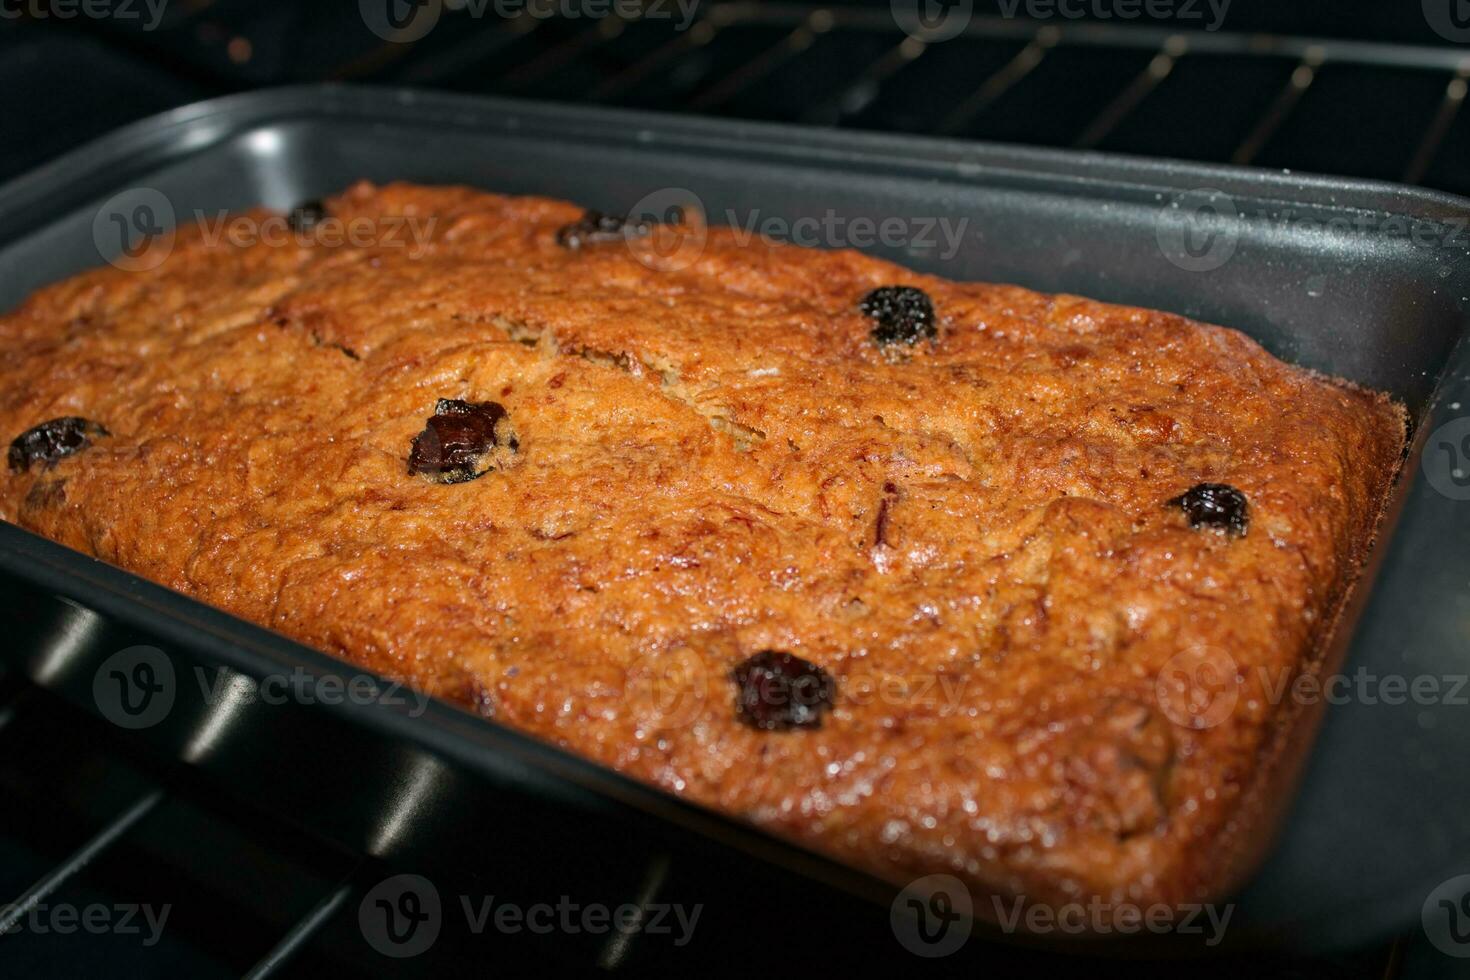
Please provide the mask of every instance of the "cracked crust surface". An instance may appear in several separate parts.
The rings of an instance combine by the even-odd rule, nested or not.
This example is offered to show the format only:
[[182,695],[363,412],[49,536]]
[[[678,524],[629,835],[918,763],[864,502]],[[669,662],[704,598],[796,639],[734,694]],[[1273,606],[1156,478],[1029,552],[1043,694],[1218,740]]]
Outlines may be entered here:
[[[357,186],[330,203],[339,218],[432,217],[425,247],[233,247],[182,231],[170,257],[151,273],[99,269],[44,290],[0,322],[0,429],[7,439],[48,418],[76,414],[104,424],[112,435],[51,467],[5,474],[4,518],[356,663],[407,681],[706,805],[734,813],[899,882],[939,870],[1035,900],[1191,901],[1212,881],[1211,853],[1258,761],[1277,684],[1313,651],[1357,568],[1404,441],[1401,412],[1386,399],[1283,365],[1241,334],[1162,313],[995,285],[950,283],[854,253],[793,249],[715,229],[689,268],[654,272],[623,242],[560,248],[555,231],[582,215],[572,204],[447,188]],[[469,483],[446,486],[407,474],[409,447],[441,397],[503,404],[520,442],[514,462]],[[837,703],[819,730],[764,733],[736,722],[731,668],[765,648],[789,651],[831,672]],[[940,337],[899,359],[878,352],[857,301],[873,287],[898,283],[922,287],[934,301]],[[1167,501],[1204,480],[1232,484],[1249,498],[1252,523],[1243,539],[1193,529]],[[1229,666],[1200,690],[1178,689],[1180,655]],[[1200,691],[1230,699],[1224,716],[1198,715]]]

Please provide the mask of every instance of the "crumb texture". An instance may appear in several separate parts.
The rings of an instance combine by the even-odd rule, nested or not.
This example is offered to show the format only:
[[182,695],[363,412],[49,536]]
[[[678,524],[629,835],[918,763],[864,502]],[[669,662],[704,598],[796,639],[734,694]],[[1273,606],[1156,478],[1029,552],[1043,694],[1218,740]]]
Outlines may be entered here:
[[[1404,441],[1401,414],[1387,399],[1283,365],[1241,334],[1166,314],[1004,286],[947,282],[853,253],[792,249],[715,228],[688,268],[653,270],[626,241],[558,244],[557,231],[583,216],[571,203],[446,188],[358,185],[326,204],[340,219],[433,218],[424,246],[226,245],[183,230],[169,258],[152,272],[92,271],[41,291],[0,322],[0,432],[7,441],[50,418],[79,417],[106,428],[77,453],[5,473],[0,516],[365,667],[394,676],[698,802],[732,813],[900,882],[939,870],[1034,899],[1189,900],[1211,879],[1210,852],[1255,768],[1274,709],[1269,692],[1314,650],[1361,558]],[[820,726],[770,732],[740,722],[732,671],[761,650],[790,652],[836,685]],[[897,353],[875,344],[862,297],[891,284],[918,287],[932,300],[935,334]],[[466,478],[448,483],[409,473],[409,455],[443,398],[504,409],[483,422],[444,421]],[[1180,656],[1230,665],[1231,710],[1203,726],[1169,686]],[[1246,534],[1194,527],[1174,500],[1201,483],[1228,485],[1249,501]]]

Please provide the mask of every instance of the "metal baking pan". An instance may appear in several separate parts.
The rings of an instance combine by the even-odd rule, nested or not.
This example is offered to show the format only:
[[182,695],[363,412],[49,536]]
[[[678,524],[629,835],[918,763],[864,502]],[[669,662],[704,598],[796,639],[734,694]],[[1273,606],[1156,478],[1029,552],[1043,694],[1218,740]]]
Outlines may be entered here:
[[[281,209],[363,179],[451,183],[563,197],[616,213],[662,187],[693,190],[711,215],[846,222],[892,216],[967,219],[964,243],[955,253],[917,240],[875,242],[866,250],[944,276],[1011,283],[1172,311],[1246,331],[1283,359],[1392,393],[1410,409],[1415,435],[1368,570],[1352,596],[1321,669],[1364,678],[1285,716],[1280,759],[1242,814],[1244,847],[1233,875],[1231,941],[1327,949],[1357,946],[1413,927],[1433,889],[1468,868],[1470,707],[1459,679],[1470,671],[1470,460],[1470,346],[1465,340],[1470,201],[1374,182],[927,139],[883,136],[379,89],[315,86],[232,97],[189,106],[126,128],[0,189],[0,308],[10,308],[36,287],[100,263],[99,208],[141,187],[162,193],[178,216],[260,205]],[[170,712],[134,736],[249,794],[279,798],[304,819],[327,819],[345,843],[382,855],[415,854],[415,840],[449,834],[466,862],[492,853],[474,827],[492,811],[512,815],[528,841],[561,835],[561,855],[576,854],[590,816],[652,845],[780,880],[851,915],[850,896],[885,919],[895,888],[459,710],[403,695],[272,707],[247,698],[207,699],[190,672],[225,669],[232,683],[295,671],[317,678],[348,672],[340,662],[109,566],[3,524],[0,557],[11,638],[0,658],[44,686],[106,714],[98,683],[109,657],[142,642],[163,650],[176,677]],[[1431,678],[1437,694],[1400,696],[1392,679]]]

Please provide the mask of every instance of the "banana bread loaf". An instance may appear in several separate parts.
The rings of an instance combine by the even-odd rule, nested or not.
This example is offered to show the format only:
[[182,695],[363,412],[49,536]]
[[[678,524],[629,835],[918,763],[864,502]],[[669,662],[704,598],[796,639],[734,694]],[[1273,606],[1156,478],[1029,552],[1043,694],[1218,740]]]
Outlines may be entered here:
[[433,219],[421,249],[397,241],[236,243],[182,228],[166,261],[146,272],[101,268],[45,289],[0,321],[0,433],[11,443],[0,516],[243,617],[897,881],[947,871],[983,888],[1048,900],[1188,901],[1209,886],[1212,856],[1259,761],[1283,681],[1309,664],[1363,558],[1405,441],[1402,412],[1387,398],[1280,363],[1240,333],[1167,314],[994,285],[947,282],[849,251],[802,250],[687,223],[636,227],[562,202],[449,188],[359,185],[296,220],[307,240],[313,220]]

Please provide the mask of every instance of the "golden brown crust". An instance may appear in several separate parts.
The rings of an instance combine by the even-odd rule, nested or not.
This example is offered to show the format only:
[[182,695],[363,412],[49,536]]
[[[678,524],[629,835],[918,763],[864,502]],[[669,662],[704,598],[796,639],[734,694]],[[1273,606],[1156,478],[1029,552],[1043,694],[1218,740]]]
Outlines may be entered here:
[[[339,217],[433,216],[427,247],[227,247],[186,231],[154,272],[93,271],[42,291],[0,323],[0,429],[7,439],[52,416],[79,415],[103,423],[112,435],[51,467],[6,474],[0,512],[7,519],[357,663],[475,705],[496,719],[899,880],[939,870],[1034,899],[1190,900],[1213,881],[1209,853],[1255,767],[1272,709],[1268,687],[1313,650],[1357,567],[1403,444],[1401,412],[1386,399],[1282,365],[1241,334],[1163,313],[922,276],[856,253],[796,250],[713,229],[693,266],[654,272],[622,243],[560,248],[554,232],[581,214],[572,204],[446,188],[357,186],[330,204]],[[407,473],[409,446],[441,397],[505,406],[520,443],[515,463],[470,483],[444,486]],[[819,730],[760,732],[735,720],[731,667],[761,648],[791,651],[837,679],[837,703]],[[857,300],[890,282],[923,287],[940,315],[940,341],[893,360],[875,348]],[[1165,501],[1203,481],[1230,483],[1248,496],[1253,523],[1244,538],[1193,529]],[[1181,657],[1235,668],[1234,709],[1198,728],[1170,686]]]

